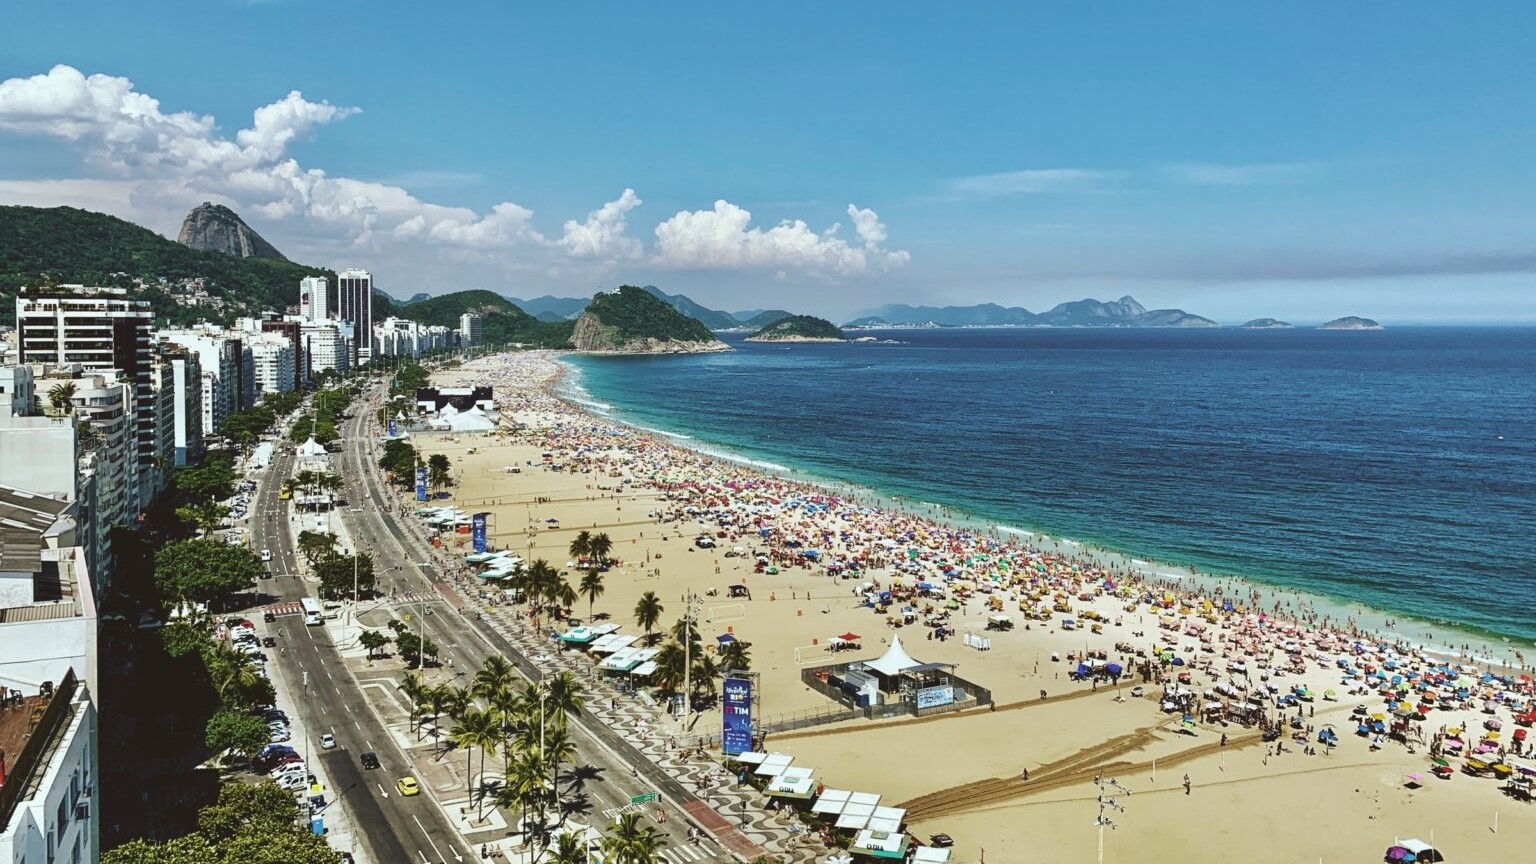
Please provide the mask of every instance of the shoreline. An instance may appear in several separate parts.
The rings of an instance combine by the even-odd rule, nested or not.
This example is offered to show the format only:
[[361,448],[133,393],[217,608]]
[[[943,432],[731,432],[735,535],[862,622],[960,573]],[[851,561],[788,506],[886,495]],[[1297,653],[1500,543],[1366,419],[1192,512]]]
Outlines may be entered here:
[[[1086,558],[1109,568],[1133,574],[1143,583],[1172,591],[1248,601],[1256,597],[1258,607],[1283,621],[1302,626],[1354,627],[1363,634],[1405,645],[1446,660],[1482,665],[1490,670],[1525,671],[1531,664],[1519,664],[1514,656],[1528,648],[1511,635],[1477,629],[1449,621],[1431,621],[1413,613],[1374,607],[1358,600],[1291,586],[1246,574],[1203,572],[1191,564],[1168,561],[1040,530],[1008,525],[953,507],[926,501],[910,502],[900,496],[840,479],[821,477],[799,468],[730,451],[730,444],[702,441],[688,433],[645,426],[621,414],[622,409],[603,400],[580,383],[585,371],[569,362],[566,351],[552,355],[559,373],[539,389],[596,422],[610,422],[691,452],[864,504],[953,528],[978,532],[1001,542],[1019,542],[1045,552]],[[1436,636],[1452,632],[1463,638],[1448,640]],[[1291,610],[1300,605],[1302,615]]]

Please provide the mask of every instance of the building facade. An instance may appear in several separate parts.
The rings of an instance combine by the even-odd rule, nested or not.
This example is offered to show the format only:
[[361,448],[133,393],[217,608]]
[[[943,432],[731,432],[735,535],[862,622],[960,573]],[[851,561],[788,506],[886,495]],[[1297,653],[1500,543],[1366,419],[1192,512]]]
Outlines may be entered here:
[[353,365],[364,365],[372,356],[374,323],[372,312],[372,297],[373,287],[372,276],[368,271],[352,269],[342,271],[338,276],[338,293],[337,316],[345,325],[350,335],[353,353]]
[[306,277],[300,280],[300,315],[306,322],[315,323],[325,321],[330,319],[329,284],[325,277]]
[[483,317],[476,313],[464,313],[460,318],[459,335],[460,343],[464,348],[477,347],[483,344]]

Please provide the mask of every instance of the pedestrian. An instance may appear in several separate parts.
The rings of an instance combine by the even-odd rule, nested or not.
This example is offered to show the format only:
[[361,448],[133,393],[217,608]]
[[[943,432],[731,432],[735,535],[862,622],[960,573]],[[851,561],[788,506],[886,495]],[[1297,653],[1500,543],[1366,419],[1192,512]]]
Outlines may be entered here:
[[1183,787],[1187,796],[1191,794],[1191,781],[1189,775],[1185,774],[1183,777]]
[[1029,779],[1029,772],[1026,766],[1022,771],[1022,779],[1026,781]]

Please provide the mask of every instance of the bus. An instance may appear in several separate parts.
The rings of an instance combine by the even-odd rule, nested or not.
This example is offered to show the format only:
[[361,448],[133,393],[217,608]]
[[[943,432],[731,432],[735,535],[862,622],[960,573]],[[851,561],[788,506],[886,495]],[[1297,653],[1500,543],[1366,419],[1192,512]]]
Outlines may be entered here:
[[323,624],[323,612],[322,607],[318,600],[311,597],[304,597],[300,601],[304,618],[305,624],[309,626],[318,626]]

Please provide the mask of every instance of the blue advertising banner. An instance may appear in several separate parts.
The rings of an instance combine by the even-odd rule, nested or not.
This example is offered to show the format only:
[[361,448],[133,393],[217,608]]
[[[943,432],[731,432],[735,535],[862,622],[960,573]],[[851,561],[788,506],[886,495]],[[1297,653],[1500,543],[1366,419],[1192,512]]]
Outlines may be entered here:
[[415,483],[416,500],[421,501],[428,501],[427,488],[428,469],[424,466],[416,468]]
[[743,678],[728,678],[723,682],[722,743],[723,753],[728,756],[735,756],[752,749],[751,697],[751,680]]
[[388,437],[393,438],[397,437],[397,427],[395,419],[392,418],[388,420],[387,433]]
[[482,553],[486,551],[487,545],[487,521],[488,513],[483,512],[472,515],[472,537],[473,549],[475,553]]

